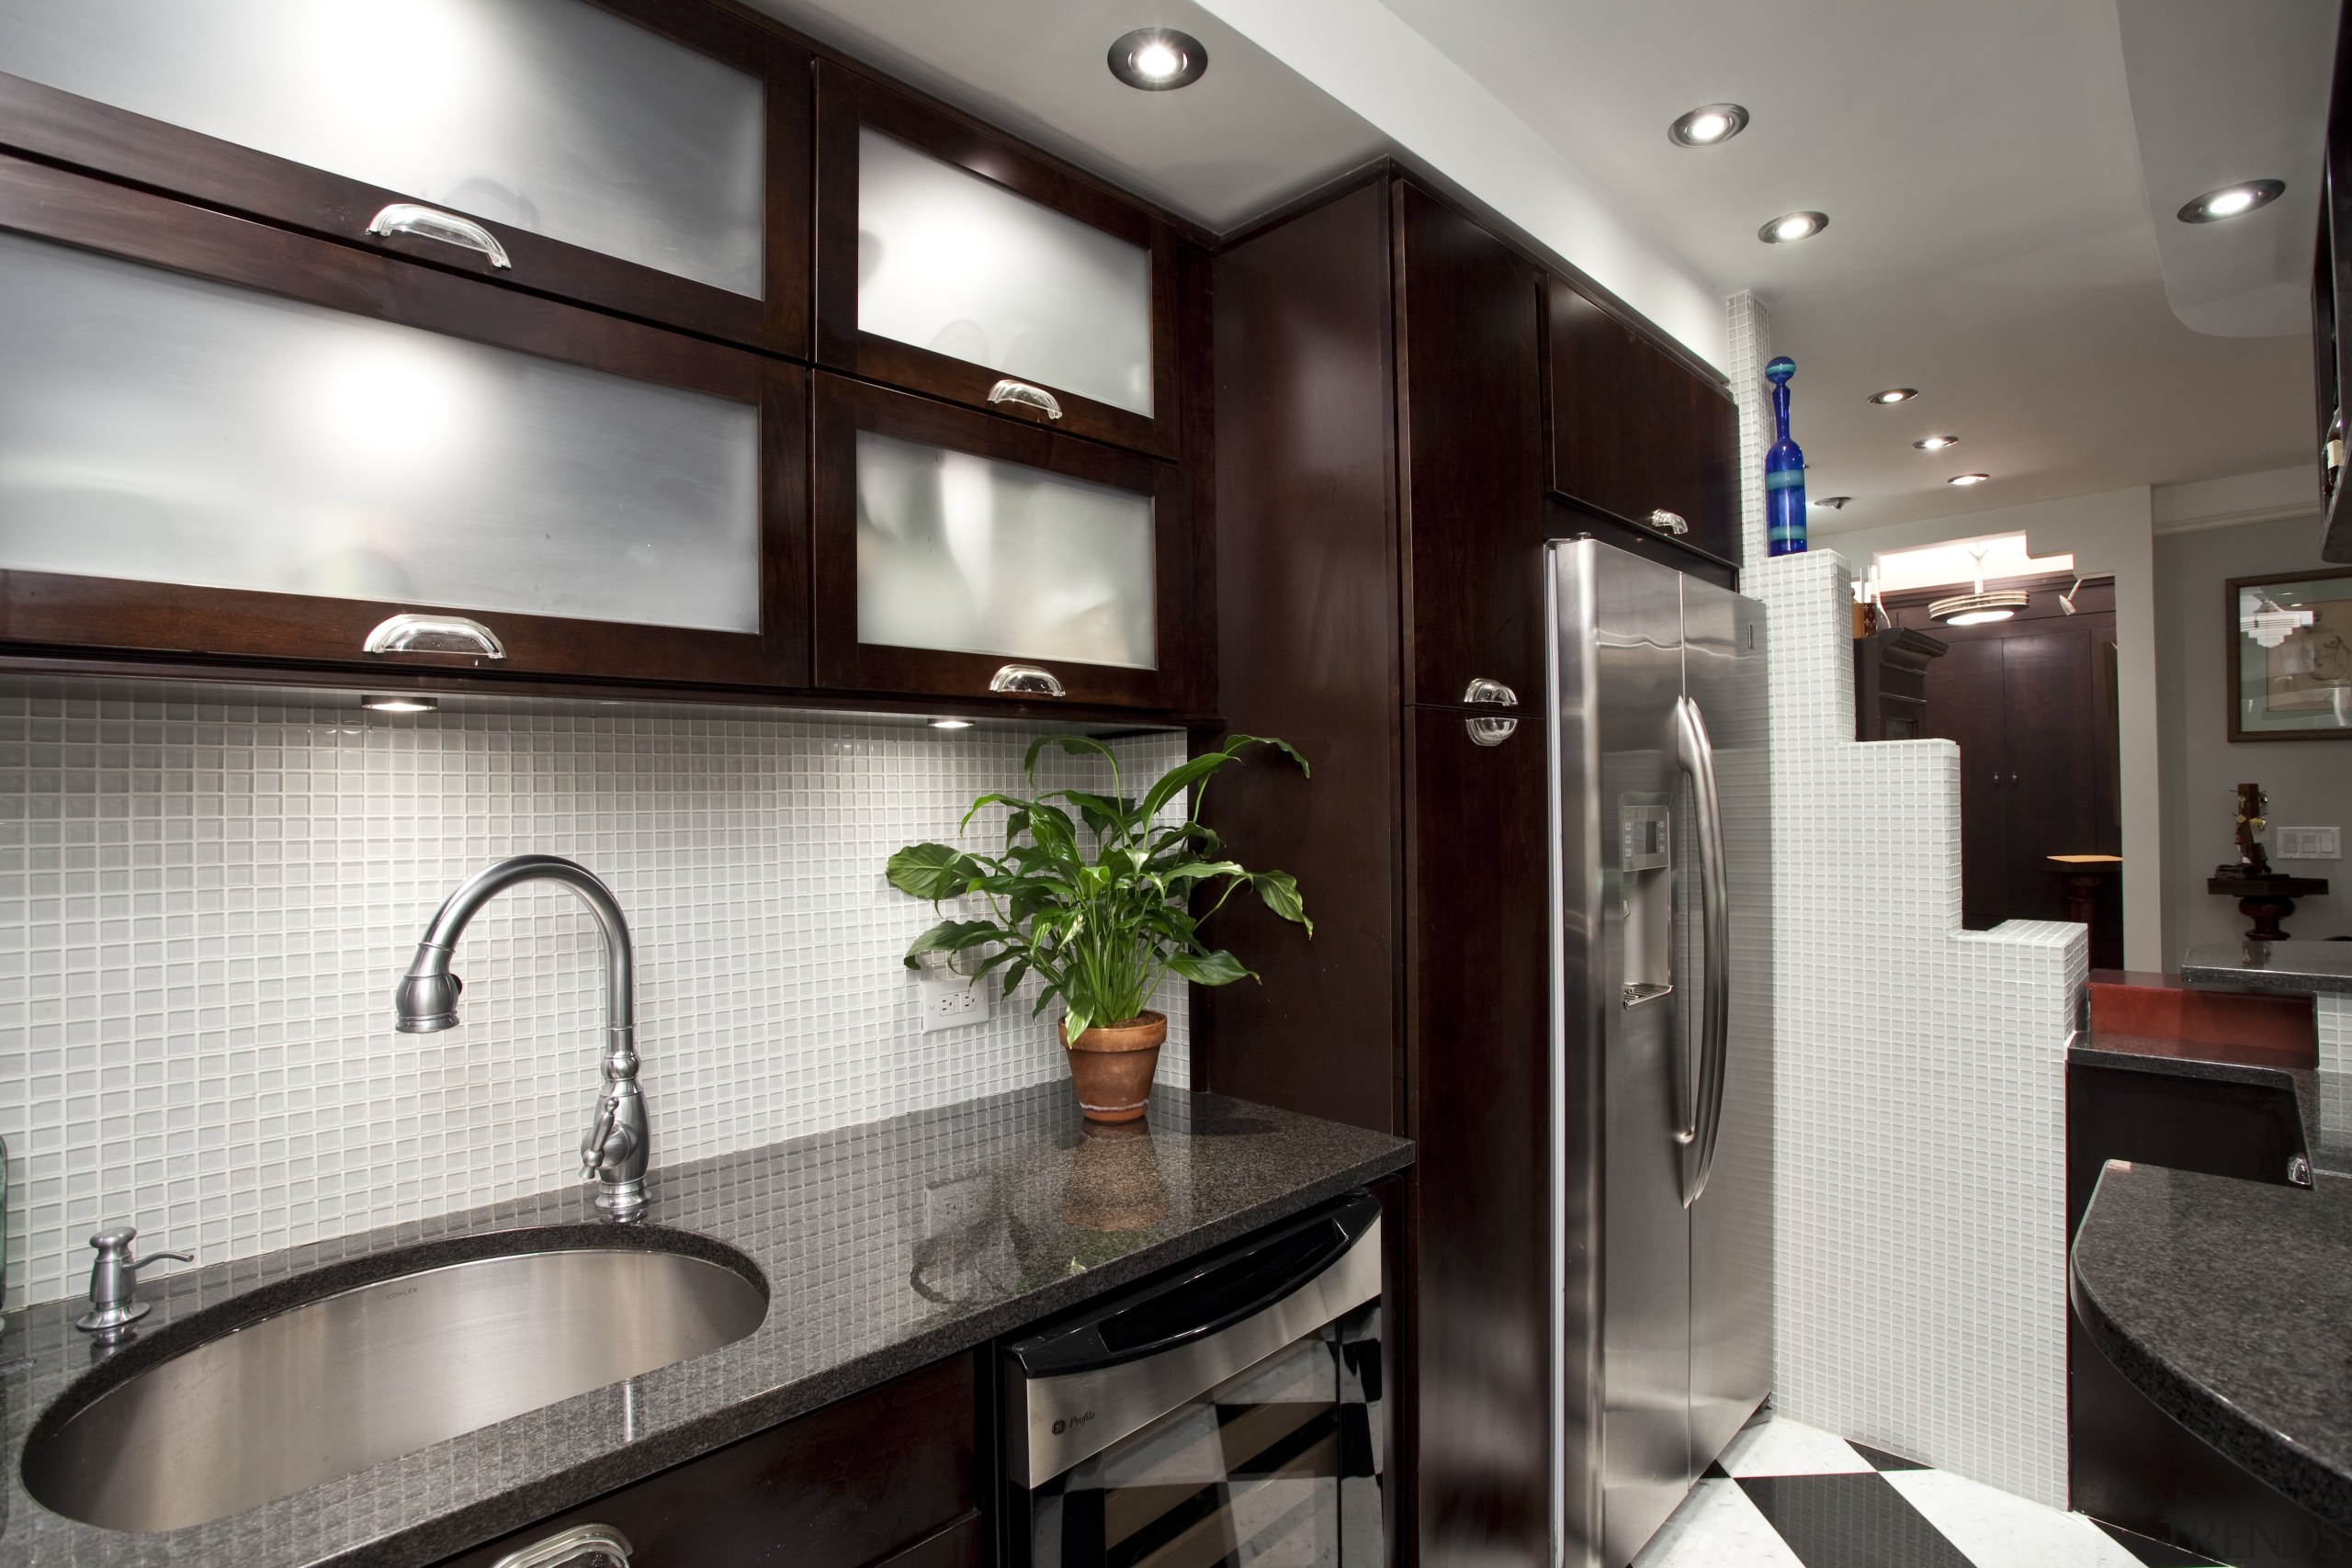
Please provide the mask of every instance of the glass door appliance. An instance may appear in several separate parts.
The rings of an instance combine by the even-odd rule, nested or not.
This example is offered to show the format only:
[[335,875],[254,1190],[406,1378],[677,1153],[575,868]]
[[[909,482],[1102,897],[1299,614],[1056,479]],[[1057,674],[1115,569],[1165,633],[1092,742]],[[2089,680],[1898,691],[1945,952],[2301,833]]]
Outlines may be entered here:
[[1006,1547],[1016,1568],[1383,1568],[1380,1204],[1360,1193],[1320,1208],[1003,1348],[1009,1522]]

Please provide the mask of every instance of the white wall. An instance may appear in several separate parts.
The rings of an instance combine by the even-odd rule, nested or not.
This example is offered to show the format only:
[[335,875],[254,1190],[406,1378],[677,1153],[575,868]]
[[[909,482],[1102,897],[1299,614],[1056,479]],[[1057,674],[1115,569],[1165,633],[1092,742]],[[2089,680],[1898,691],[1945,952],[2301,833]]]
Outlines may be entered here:
[[[1067,1069],[1025,992],[982,1026],[922,1035],[902,947],[936,916],[884,882],[885,858],[905,841],[948,837],[976,794],[1018,788],[1025,735],[785,718],[721,709],[575,704],[402,717],[363,713],[350,697],[304,701],[18,682],[0,687],[0,1134],[9,1145],[7,1306],[74,1294],[86,1277],[85,1235],[109,1223],[136,1223],[147,1249],[189,1249],[211,1263],[569,1184],[596,1080],[600,971],[594,926],[568,891],[528,887],[501,897],[473,923],[453,965],[467,982],[461,1026],[424,1037],[391,1032],[390,992],[430,915],[460,879],[500,857],[530,850],[575,857],[612,883],[639,942],[639,1049],[660,1166],[1041,1082]],[[1184,756],[1182,735],[1120,741],[1128,766],[1153,774]],[[1182,985],[1161,999],[1171,1021],[1161,1080],[1189,1082]],[[1071,759],[1049,770],[1063,784],[1092,776]]]
[[1537,134],[1458,64],[1377,0],[1201,0],[1209,10],[1405,148],[1566,258],[1710,364],[1729,364],[1722,291],[1612,205],[1592,179]]
[[[2236,939],[2248,926],[2232,900],[2207,892],[2205,881],[2218,864],[2234,861],[2234,788],[2239,782],[2259,782],[2269,795],[2273,822],[2299,826],[2338,826],[2352,837],[2352,739],[2229,742],[2226,649],[2231,637],[2225,584],[2232,578],[2324,569],[2317,553],[2323,527],[2315,511],[2299,516],[2158,535],[2155,549],[2158,607],[2165,633],[2159,650],[2169,945],[2165,968],[2177,968],[2188,946]],[[2352,862],[2286,862],[2273,857],[2278,870],[2331,879],[2330,895],[2301,900],[2286,929],[2299,939],[2352,934]]]
[[1948,741],[1854,742],[1849,573],[1834,552],[1762,559],[1762,362],[1770,355],[1770,322],[1750,295],[1732,300],[1733,386],[1740,400],[1748,592],[1769,605],[1773,840],[1776,1406],[1790,1416],[2057,1506],[2066,1501],[2064,1057],[2087,953],[2081,926],[2013,921],[1987,933],[1961,931],[1958,749]]
[[1878,528],[1814,535],[1819,547],[1836,549],[1861,571],[1873,553],[1991,534],[2026,532],[2035,555],[2071,552],[2084,575],[2111,573],[2115,579],[2126,967],[2137,970],[2162,970],[2178,944],[2165,931],[2165,849],[2161,780],[2157,679],[2157,620],[2152,491],[2147,486]]

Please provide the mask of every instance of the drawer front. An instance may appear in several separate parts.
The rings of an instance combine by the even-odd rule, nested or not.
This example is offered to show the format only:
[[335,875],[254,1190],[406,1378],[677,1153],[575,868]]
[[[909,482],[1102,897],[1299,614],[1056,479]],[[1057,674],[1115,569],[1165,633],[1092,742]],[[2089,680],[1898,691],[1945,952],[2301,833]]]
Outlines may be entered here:
[[[40,166],[0,157],[0,353],[12,368],[0,397],[0,637],[13,644],[179,655],[714,682],[787,682],[804,665],[803,371],[772,361]],[[385,626],[404,614],[463,625],[391,637]]]
[[[1174,466],[899,392],[822,374],[816,377],[813,492],[816,671],[820,687],[975,699],[1061,697],[1076,702],[1164,709],[1183,690],[1180,668],[1189,648],[1186,496]],[[1012,669],[1039,671],[1024,686],[1003,684]]]
[[550,293],[796,355],[807,354],[809,58],[775,34],[717,8],[612,0],[416,0],[374,7],[274,0],[0,0],[0,145],[112,174],[243,212]]
[[1177,266],[1172,233],[1153,215],[994,133],[830,63],[818,70],[817,361],[838,369],[1167,458],[1178,453]]
[[1672,513],[1687,531],[1661,530],[1680,542],[1736,564],[1738,554],[1736,417],[1733,401],[1724,389],[1623,323],[1562,278],[1546,278],[1546,350],[1550,401],[1550,488],[1556,493],[1636,525],[1655,527],[1654,513]]
[[[494,1568],[510,1555],[594,1524],[616,1532],[628,1544],[628,1568],[856,1568],[887,1558],[905,1568],[979,1568],[973,1377],[969,1357],[958,1357],[754,1436],[444,1562],[439,1568]],[[608,1568],[588,1554],[580,1568]]]

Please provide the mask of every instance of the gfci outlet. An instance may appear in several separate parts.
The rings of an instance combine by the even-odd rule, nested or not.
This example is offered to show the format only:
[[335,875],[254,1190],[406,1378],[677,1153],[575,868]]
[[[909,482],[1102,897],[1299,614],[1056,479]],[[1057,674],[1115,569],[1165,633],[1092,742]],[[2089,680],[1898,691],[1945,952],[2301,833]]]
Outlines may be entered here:
[[2277,859],[2306,861],[2337,860],[2341,858],[2340,829],[2336,827],[2292,827],[2281,825],[2275,829],[2275,852]]
[[922,1033],[981,1022],[990,1016],[989,999],[984,981],[967,985],[961,977],[944,981],[926,979],[919,982]]

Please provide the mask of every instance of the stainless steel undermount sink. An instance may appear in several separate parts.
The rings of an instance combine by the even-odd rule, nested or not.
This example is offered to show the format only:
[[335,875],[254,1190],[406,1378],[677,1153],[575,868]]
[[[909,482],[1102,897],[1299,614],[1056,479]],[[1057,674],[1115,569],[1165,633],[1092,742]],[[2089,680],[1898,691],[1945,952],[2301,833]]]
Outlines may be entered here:
[[739,1269],[677,1251],[604,1247],[508,1253],[409,1271],[292,1306],[159,1361],[56,1421],[45,1418],[28,1438],[22,1473],[31,1496],[55,1512],[107,1529],[151,1533],[212,1521],[446,1439],[722,1347],[750,1335],[765,1317],[768,1295],[747,1259]]

